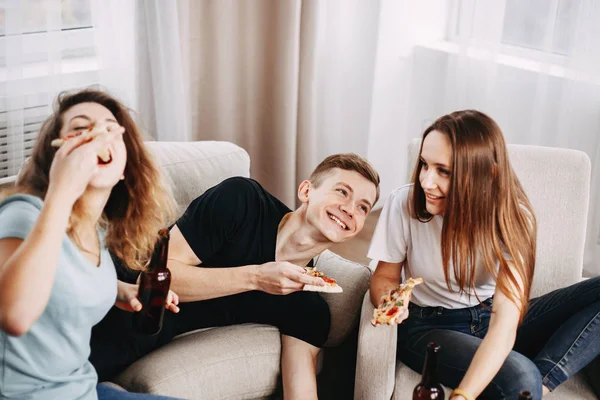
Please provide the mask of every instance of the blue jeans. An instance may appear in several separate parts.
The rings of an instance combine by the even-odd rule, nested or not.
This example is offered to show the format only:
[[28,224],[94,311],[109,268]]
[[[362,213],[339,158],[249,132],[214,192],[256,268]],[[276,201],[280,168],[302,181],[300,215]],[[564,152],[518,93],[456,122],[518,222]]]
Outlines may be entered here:
[[[520,390],[529,390],[537,400],[542,398],[542,384],[552,390],[582,369],[600,354],[600,277],[596,277],[530,300],[529,307],[522,324],[518,329],[515,345],[498,373],[479,397],[485,399],[516,399]],[[411,303],[409,307],[410,315],[398,328],[398,359],[420,374],[423,367],[427,343],[434,341],[442,346],[438,375],[440,382],[449,387],[456,388],[464,376],[475,353],[488,330],[493,299],[489,298],[480,305],[463,309],[447,309],[440,307],[420,307]]]
[[101,383],[96,386],[98,400],[176,400],[175,398],[169,397],[150,394],[140,393],[135,393],[124,391],[117,389],[105,384]]

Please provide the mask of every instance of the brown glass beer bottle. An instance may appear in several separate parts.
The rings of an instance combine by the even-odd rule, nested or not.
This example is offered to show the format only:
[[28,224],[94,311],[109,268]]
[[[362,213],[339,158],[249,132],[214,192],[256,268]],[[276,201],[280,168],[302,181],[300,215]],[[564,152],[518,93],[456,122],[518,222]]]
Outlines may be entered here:
[[441,346],[433,342],[430,342],[427,347],[427,352],[423,370],[421,382],[416,386],[413,392],[413,400],[425,400],[444,399],[444,392],[442,386],[437,379],[438,359]]
[[155,247],[147,269],[141,273],[140,282],[138,292],[138,298],[142,304],[142,310],[133,314],[133,323],[136,331],[143,334],[152,335],[159,333],[162,327],[165,306],[171,282],[171,273],[167,267],[168,249],[170,235],[168,229],[163,229],[159,231],[159,239]]

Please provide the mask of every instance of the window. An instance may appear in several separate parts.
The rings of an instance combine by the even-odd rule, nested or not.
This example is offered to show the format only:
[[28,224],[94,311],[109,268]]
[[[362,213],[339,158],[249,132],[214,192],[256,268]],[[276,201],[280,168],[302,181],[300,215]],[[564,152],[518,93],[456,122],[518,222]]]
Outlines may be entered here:
[[0,179],[16,175],[23,162],[30,154],[42,123],[51,112],[52,101],[58,92],[72,87],[85,86],[98,82],[91,0],[5,0],[0,3]]
[[540,0],[507,0],[506,4],[503,28],[502,43],[569,56],[571,52],[573,37],[579,9],[581,5],[581,0],[560,0],[556,1]]
[[507,0],[500,2],[489,0],[478,1],[464,0],[457,0],[451,17],[448,37],[449,41],[455,41],[460,37],[482,46],[489,42],[495,44],[499,41],[504,47],[501,53],[514,53],[521,56],[527,52],[532,58],[540,58],[534,53],[545,53],[549,56],[570,56],[572,49],[579,16],[582,9],[582,0]]

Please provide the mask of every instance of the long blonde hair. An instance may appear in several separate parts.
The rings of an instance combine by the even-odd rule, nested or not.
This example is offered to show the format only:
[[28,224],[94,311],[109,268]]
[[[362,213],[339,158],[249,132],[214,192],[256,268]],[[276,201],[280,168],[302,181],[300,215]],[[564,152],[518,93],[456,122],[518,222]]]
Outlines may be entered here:
[[[420,160],[424,140],[430,132],[435,131],[445,134],[452,145],[451,177],[443,223],[441,243],[443,266],[446,283],[450,291],[450,274],[452,273],[462,293],[468,288],[475,294],[475,275],[478,256],[482,257],[486,269],[493,277],[502,292],[520,307],[522,319],[527,309],[535,264],[536,242],[536,222],[532,207],[519,181],[510,164],[504,137],[498,125],[488,116],[474,109],[454,112],[441,117],[425,130],[417,164],[414,170],[413,179],[412,209],[418,219],[424,223],[433,217],[426,210],[425,194],[419,180],[422,164]],[[514,268],[510,269],[504,255],[504,250],[511,256]]]
[[[50,169],[56,150],[50,145],[53,139],[58,138],[63,124],[63,114],[77,104],[90,102],[99,104],[111,111],[119,124],[126,129],[123,138],[127,152],[127,162],[124,173],[124,179],[114,186],[105,207],[100,223],[106,230],[106,247],[129,268],[139,270],[143,269],[151,254],[158,237],[158,231],[169,223],[174,215],[175,203],[157,168],[154,164],[144,144],[142,135],[125,106],[105,92],[92,89],[86,89],[75,92],[63,92],[57,97],[53,114],[49,116],[42,126],[35,146],[30,158],[25,164],[14,187],[4,192],[3,196],[18,193],[27,193],[44,199],[48,190]],[[75,241],[74,230],[85,217],[81,204],[77,201],[71,214],[68,233]]]

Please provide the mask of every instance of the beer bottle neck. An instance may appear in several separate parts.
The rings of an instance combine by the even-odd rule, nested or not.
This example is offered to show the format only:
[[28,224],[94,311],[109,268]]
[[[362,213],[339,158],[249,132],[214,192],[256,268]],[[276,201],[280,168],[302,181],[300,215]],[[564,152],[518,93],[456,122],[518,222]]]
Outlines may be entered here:
[[428,348],[423,371],[421,384],[425,386],[429,386],[433,385],[437,383],[437,378],[438,358],[439,352],[431,348]]
[[168,256],[168,252],[169,236],[161,236],[155,247],[149,264],[147,269],[153,271],[158,270],[162,270],[166,269]]

